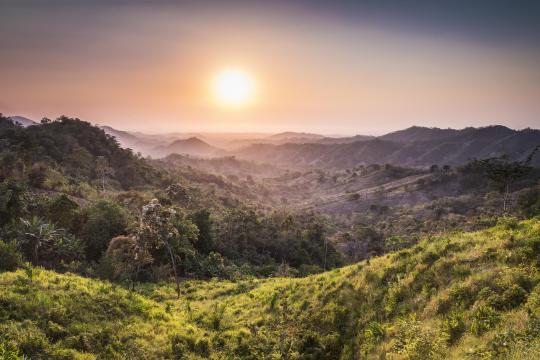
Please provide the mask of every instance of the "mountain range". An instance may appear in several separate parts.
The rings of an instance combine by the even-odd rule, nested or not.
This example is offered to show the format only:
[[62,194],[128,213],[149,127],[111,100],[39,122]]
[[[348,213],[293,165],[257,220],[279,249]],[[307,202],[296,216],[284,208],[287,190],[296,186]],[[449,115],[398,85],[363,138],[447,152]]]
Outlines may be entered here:
[[[376,137],[363,135],[347,137],[328,137],[320,134],[299,132],[286,132],[275,134],[245,133],[170,133],[154,135],[137,132],[123,131],[107,126],[100,127],[108,134],[114,136],[121,145],[147,156],[158,158],[173,154],[180,154],[206,158],[230,156],[261,163],[269,163],[286,168],[293,167],[340,169],[351,168],[358,165],[375,163],[419,167],[426,167],[433,164],[442,165],[457,165],[462,164],[473,158],[484,158],[498,156],[505,154],[514,159],[525,159],[540,142],[540,130],[532,129],[515,130],[499,125],[478,128],[446,129],[415,126]],[[19,116],[9,118],[23,126],[39,124],[30,119]],[[540,157],[533,159],[535,165],[540,165]]]
[[[361,164],[380,163],[387,163],[395,165],[425,167],[433,164],[444,165],[455,165],[462,164],[473,158],[487,158],[506,154],[514,159],[525,159],[540,142],[540,131],[535,129],[513,130],[503,126],[490,126],[479,128],[467,128],[460,130],[414,127],[392,133],[376,138],[346,143],[323,144],[319,143],[274,145],[266,144],[255,144],[234,152],[237,157],[243,159],[262,162],[271,160],[274,165],[289,166],[318,167],[334,169],[350,168]],[[540,160],[537,156],[532,162],[540,165]]]

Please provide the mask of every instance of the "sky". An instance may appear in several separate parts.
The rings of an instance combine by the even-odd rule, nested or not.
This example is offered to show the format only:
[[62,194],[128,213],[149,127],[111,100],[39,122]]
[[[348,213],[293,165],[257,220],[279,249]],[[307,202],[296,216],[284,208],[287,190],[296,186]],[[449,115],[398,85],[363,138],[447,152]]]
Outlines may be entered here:
[[[115,128],[153,133],[174,132],[253,132],[308,131],[330,135],[381,134],[415,125],[448,128],[500,124],[515,128],[540,127],[540,1],[510,0],[395,0],[324,1],[320,0],[257,1],[204,1],[0,0],[0,111],[6,115],[20,115],[38,120],[43,117],[55,118],[63,114]],[[212,80],[222,71],[230,68],[239,69],[250,76],[254,90],[251,101],[243,106],[228,107],[214,101]]]

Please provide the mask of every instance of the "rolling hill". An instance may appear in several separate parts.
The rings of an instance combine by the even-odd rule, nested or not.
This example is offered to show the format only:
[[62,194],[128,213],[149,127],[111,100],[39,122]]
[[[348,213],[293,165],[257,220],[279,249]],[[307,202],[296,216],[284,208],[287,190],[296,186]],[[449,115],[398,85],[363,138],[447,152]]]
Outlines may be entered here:
[[104,358],[155,359],[455,359],[473,358],[536,359],[540,356],[540,264],[538,256],[540,244],[540,223],[539,219],[520,222],[503,217],[495,228],[473,233],[459,233],[426,240],[411,248],[332,271],[299,279],[283,278],[229,281],[186,281],[182,283],[180,299],[176,299],[172,285],[139,285],[134,292],[108,282],[33,268],[0,274],[0,350],[16,359],[23,354],[34,359],[100,359]]

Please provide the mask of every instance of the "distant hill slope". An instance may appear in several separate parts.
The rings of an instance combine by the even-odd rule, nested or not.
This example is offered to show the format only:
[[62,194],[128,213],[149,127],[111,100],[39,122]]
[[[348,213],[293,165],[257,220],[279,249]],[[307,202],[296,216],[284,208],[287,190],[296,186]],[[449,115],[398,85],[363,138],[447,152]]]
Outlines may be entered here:
[[324,138],[324,136],[322,135],[312,133],[296,132],[284,132],[276,134],[267,137],[264,139],[275,141],[294,141],[299,139],[302,140],[319,140]]
[[317,143],[324,144],[338,144],[351,143],[359,141],[364,141],[374,139],[374,136],[360,135],[354,135],[356,136],[348,137],[326,137],[317,141]]
[[34,125],[36,125],[40,124],[30,119],[20,116],[10,116],[9,118],[13,123],[18,124],[24,127],[26,127]]
[[435,140],[440,139],[451,137],[456,135],[460,133],[460,130],[450,129],[431,128],[423,127],[413,126],[406,129],[393,132],[387,134],[380,137],[380,139],[384,140],[402,142],[425,141]]
[[175,140],[171,143],[169,145],[157,147],[153,149],[153,153],[157,154],[159,156],[166,156],[172,154],[185,154],[206,157],[217,156],[222,152],[221,150],[212,146],[200,139],[196,137],[192,137],[187,139],[181,139]]
[[[461,130],[448,130],[421,128],[412,128],[380,137],[375,139],[350,143],[326,144],[292,144],[278,145],[260,144],[249,146],[234,153],[240,158],[262,162],[271,162],[277,165],[286,166],[301,166],[308,167],[313,166],[334,169],[350,168],[359,164],[380,163],[387,163],[404,166],[429,166],[433,164],[445,165],[443,164],[455,165],[462,164],[472,158],[483,158],[507,154],[515,159],[525,159],[535,147],[540,144],[540,130],[529,129],[521,130],[514,130],[501,126],[492,126],[481,128],[468,128]],[[540,157],[536,157],[532,163],[540,165]]]
[[276,177],[285,171],[268,164],[259,164],[249,161],[239,160],[233,157],[226,157],[202,158],[177,154],[172,154],[161,159],[161,161],[175,166],[184,167],[189,167],[213,174],[220,175],[242,177],[244,178],[248,176],[256,178],[269,177]]
[[538,254],[540,243],[540,220],[519,221],[503,218],[495,228],[475,233],[462,233],[425,240],[414,247],[339,269],[299,279],[273,278],[263,280],[217,281],[183,281],[180,298],[176,299],[172,285],[138,285],[135,293],[107,282],[37,269],[0,273],[0,345],[32,358],[137,359],[384,359],[540,359],[540,265]]

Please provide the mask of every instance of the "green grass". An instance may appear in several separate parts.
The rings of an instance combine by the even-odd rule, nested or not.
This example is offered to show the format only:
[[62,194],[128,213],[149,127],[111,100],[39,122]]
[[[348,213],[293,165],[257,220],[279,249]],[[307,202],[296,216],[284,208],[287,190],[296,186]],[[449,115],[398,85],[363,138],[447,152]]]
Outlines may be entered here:
[[0,274],[0,360],[2,351],[23,354],[33,359],[361,359],[447,359],[539,359],[540,353],[540,220],[516,221],[512,219],[501,219],[498,225],[486,231],[456,234],[425,240],[415,247],[347,267],[300,279],[277,278],[264,280],[226,281],[187,281],[182,284],[182,296],[177,301],[172,284],[140,285],[134,293],[112,283],[42,270],[8,272]]

